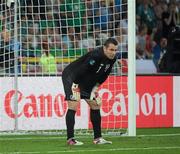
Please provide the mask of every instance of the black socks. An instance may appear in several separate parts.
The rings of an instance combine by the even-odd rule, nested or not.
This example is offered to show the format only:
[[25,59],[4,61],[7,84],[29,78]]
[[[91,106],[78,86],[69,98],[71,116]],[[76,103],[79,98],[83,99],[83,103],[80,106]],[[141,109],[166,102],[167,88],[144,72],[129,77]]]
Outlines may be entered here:
[[69,109],[68,110],[66,114],[66,120],[67,134],[67,140],[74,137],[74,131],[75,119],[75,115],[76,111]]
[[[94,139],[101,137],[102,137],[101,132],[101,117],[99,108],[98,110],[92,110],[91,108],[90,112],[90,116],[93,127],[94,133]],[[68,110],[66,114],[66,118],[67,134],[67,140],[74,137],[74,131],[75,119],[75,115],[76,111],[69,109]]]
[[101,119],[100,110],[98,109],[96,110],[92,110],[91,108],[90,112],[90,116],[93,127],[94,133],[94,139],[101,137],[102,137],[101,132]]

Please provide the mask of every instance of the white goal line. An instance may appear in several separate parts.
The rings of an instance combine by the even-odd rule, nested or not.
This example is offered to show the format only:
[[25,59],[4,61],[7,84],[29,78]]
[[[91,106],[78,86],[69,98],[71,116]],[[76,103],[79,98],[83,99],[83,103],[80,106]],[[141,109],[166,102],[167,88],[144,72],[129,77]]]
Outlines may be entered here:
[[[23,135],[20,136],[22,137],[7,137],[9,136],[3,137],[4,136],[6,135],[2,135],[2,137],[4,138],[0,138],[0,142],[2,139],[3,141],[6,140],[38,140],[36,139],[43,140],[54,140],[58,139],[67,138],[66,136],[51,136],[45,135],[41,136],[27,137],[23,137]],[[142,135],[138,135],[135,137],[155,137],[162,136],[160,137],[175,136],[180,136],[180,133],[175,133],[173,134],[156,134]],[[89,138],[90,135],[85,135],[87,136],[80,135],[82,136],[78,136],[75,138]],[[110,137],[130,137],[128,136],[113,136],[105,135],[103,136]]]
[[[57,151],[46,151],[46,153],[76,153],[74,152],[78,153],[91,152],[105,152],[110,151],[108,152],[113,151],[132,151],[147,150],[165,150],[176,149],[180,149],[180,146],[175,146],[173,147],[145,147],[133,148],[129,147],[131,148],[126,147],[128,148],[122,148],[106,149],[94,149],[78,150],[65,150],[59,151],[61,150]],[[23,154],[21,153],[26,154],[38,154],[43,152],[41,151],[28,151],[26,152],[11,152],[8,154]],[[0,153],[1,154],[2,154],[4,153]]]

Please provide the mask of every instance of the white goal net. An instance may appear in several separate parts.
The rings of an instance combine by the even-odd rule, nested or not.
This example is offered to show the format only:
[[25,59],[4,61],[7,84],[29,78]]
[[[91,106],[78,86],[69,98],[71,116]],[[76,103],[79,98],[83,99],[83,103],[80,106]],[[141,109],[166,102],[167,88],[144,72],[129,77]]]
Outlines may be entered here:
[[[0,111],[0,132],[13,131],[40,131],[44,132],[48,131],[55,132],[66,129],[65,122],[65,116],[67,109],[67,104],[64,100],[64,93],[61,78],[61,74],[64,68],[71,62],[97,47],[102,46],[105,40],[109,37],[115,37],[118,41],[118,59],[109,77],[101,87],[99,93],[103,100],[103,104],[101,109],[102,121],[102,127],[105,132],[121,132],[122,129],[126,131],[129,126],[128,123],[128,86],[129,76],[128,69],[134,69],[128,65],[128,54],[129,44],[134,41],[128,42],[128,35],[133,34],[133,30],[129,32],[128,24],[133,22],[128,21],[129,2],[132,2],[132,8],[135,1],[123,0],[0,0],[0,81],[1,94]],[[76,123],[75,127],[80,133],[90,131],[92,127],[89,118],[89,110],[87,105],[82,99],[76,117]],[[136,12],[131,11],[132,18]],[[130,37],[134,40],[134,35]],[[133,74],[131,74],[131,79],[133,79]],[[134,24],[131,29],[135,28]]]

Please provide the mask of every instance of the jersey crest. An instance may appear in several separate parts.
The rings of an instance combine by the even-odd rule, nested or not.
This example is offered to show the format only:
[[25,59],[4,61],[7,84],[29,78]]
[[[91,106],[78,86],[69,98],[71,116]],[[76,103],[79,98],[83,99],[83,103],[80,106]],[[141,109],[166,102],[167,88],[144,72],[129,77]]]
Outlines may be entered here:
[[89,62],[90,65],[94,65],[95,64],[95,60],[93,59],[92,58]]

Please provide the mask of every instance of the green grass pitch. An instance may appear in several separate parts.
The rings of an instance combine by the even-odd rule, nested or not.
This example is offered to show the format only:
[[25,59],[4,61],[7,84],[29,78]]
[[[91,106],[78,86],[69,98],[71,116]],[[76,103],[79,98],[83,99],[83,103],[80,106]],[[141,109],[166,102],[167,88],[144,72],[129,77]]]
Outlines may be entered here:
[[60,154],[64,153],[77,154],[180,154],[180,128],[152,128],[150,129],[137,129],[137,137],[119,136],[104,136],[104,138],[112,141],[114,143],[111,145],[94,145],[92,142],[92,136],[78,136],[77,138],[85,143],[81,146],[67,146],[66,141],[66,136],[51,135],[53,136],[27,135],[0,135],[0,154],[49,154]]

